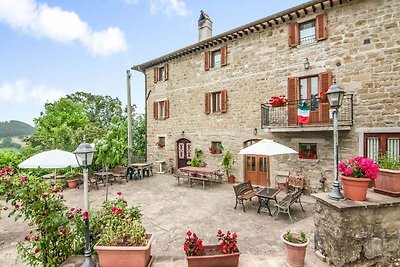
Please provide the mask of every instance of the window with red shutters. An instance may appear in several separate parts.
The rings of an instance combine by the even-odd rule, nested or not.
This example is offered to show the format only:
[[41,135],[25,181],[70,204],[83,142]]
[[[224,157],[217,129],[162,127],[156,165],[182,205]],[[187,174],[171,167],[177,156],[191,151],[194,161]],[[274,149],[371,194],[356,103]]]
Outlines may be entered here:
[[210,92],[206,92],[205,95],[205,112],[206,114],[213,113],[223,113],[227,112],[227,101],[228,103],[227,94],[227,90],[221,90],[223,91]]
[[204,68],[206,71],[212,68],[218,68],[223,67],[228,65],[227,50],[227,46],[222,46],[221,48],[211,51],[205,51],[204,54]]
[[300,23],[294,22],[288,24],[288,43],[289,47],[296,47],[299,45],[303,45],[310,44],[324,40],[328,38],[328,18],[327,13],[322,13],[317,15],[314,19]]
[[167,118],[169,118],[170,113],[169,110],[169,100],[165,100],[161,101],[155,101],[153,105],[153,115],[154,119],[159,120],[163,120]]

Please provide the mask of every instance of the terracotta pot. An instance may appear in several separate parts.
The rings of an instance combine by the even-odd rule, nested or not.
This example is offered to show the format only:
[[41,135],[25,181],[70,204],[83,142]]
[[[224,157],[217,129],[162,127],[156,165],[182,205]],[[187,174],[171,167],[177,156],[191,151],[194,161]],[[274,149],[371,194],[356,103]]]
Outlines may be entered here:
[[378,173],[377,179],[375,181],[375,186],[374,191],[376,192],[395,197],[400,197],[400,170],[393,170],[381,169]]
[[123,267],[148,267],[151,257],[151,244],[153,240],[153,235],[149,234],[147,236],[148,242],[146,246],[100,246],[98,245],[94,246],[94,250],[98,253],[99,261],[101,267],[116,267],[114,266]]
[[235,176],[228,176],[228,183],[230,184],[234,184],[235,182]]
[[[307,242],[305,243],[293,243],[288,241],[284,239],[284,237],[286,233],[281,234],[281,239],[284,244],[285,248],[286,256],[286,260],[289,265],[295,267],[300,267],[304,265],[305,257],[306,253],[306,249],[309,243],[309,239],[307,237]],[[294,239],[298,239],[299,235],[298,233],[292,233]]]
[[369,178],[357,178],[349,177],[342,175],[340,175],[342,183],[345,198],[351,200],[360,201],[364,201],[366,198],[367,191],[369,183],[371,179]]
[[[189,267],[237,267],[239,262],[240,252],[237,253],[227,254],[208,255],[198,256],[187,256],[188,266]],[[207,246],[204,246],[205,255],[209,251],[217,250],[222,252],[219,245],[211,245]]]
[[72,179],[74,180],[67,180],[68,188],[73,189],[77,188],[78,184],[78,180],[76,179]]

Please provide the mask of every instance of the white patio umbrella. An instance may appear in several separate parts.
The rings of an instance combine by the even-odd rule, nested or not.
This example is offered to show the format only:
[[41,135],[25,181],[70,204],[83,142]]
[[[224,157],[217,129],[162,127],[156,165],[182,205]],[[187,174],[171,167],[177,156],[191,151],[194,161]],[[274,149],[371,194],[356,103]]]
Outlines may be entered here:
[[70,167],[79,167],[75,156],[73,153],[61,150],[51,150],[39,153],[27,159],[18,165],[19,168],[41,168],[45,169],[47,168],[56,169]]
[[268,156],[286,154],[298,153],[298,152],[288,147],[268,139],[264,139],[254,144],[243,149],[239,152],[239,154],[250,155],[259,155]]

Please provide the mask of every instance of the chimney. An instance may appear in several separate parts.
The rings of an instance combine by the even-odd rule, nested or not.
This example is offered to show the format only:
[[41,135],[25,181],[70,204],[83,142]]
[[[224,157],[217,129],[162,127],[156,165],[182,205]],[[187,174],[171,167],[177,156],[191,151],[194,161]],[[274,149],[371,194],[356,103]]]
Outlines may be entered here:
[[200,16],[198,22],[199,38],[199,42],[212,37],[212,22],[209,16],[202,10],[200,12]]

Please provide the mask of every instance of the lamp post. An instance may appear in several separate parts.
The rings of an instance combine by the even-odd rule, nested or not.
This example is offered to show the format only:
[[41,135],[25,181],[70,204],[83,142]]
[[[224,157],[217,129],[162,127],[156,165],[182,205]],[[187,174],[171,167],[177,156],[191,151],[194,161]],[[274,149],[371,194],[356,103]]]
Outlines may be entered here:
[[85,241],[86,245],[85,248],[85,260],[82,266],[85,267],[94,267],[95,265],[91,256],[90,240],[89,225],[89,212],[88,189],[88,167],[92,164],[94,151],[95,151],[91,145],[84,140],[84,142],[80,144],[74,152],[76,158],[79,165],[83,170],[84,186],[84,208],[88,215],[84,218],[85,222]]
[[338,110],[342,104],[343,98],[345,93],[340,86],[336,85],[336,79],[334,82],[326,93],[328,101],[332,110],[333,119],[334,145],[334,176],[333,187],[332,191],[331,191],[328,196],[335,200],[345,199],[340,190],[340,186],[338,174],[338,162],[339,156],[338,133],[338,120],[337,116],[338,114]]

